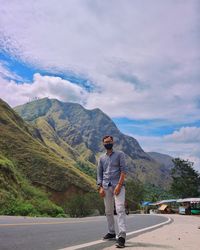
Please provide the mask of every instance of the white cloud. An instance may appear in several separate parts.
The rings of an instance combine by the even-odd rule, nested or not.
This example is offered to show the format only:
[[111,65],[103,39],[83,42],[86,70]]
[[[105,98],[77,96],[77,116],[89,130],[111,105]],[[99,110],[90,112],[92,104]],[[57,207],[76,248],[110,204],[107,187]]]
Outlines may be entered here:
[[167,141],[181,142],[186,143],[192,143],[190,142],[200,143],[200,128],[196,127],[183,127],[178,131],[173,132],[173,134],[165,136],[164,139]]
[[178,131],[166,136],[159,136],[161,137],[155,136],[139,136],[134,134],[131,135],[138,140],[143,149],[147,152],[152,151],[167,154],[173,157],[180,157],[180,158],[194,162],[194,167],[200,174],[200,151],[199,142],[200,128],[194,127],[183,127]]
[[1,43],[4,49],[10,51],[23,60],[43,68],[57,68],[61,70],[71,70],[77,73],[84,73],[95,84],[98,91],[89,94],[86,101],[86,107],[91,108],[99,107],[112,117],[124,116],[136,119],[164,119],[174,121],[191,121],[200,119],[198,100],[200,91],[199,76],[199,35],[198,31],[199,25],[198,1],[175,1],[171,0],[165,1],[156,0],[150,1],[112,1],[92,1],[88,0],[66,1],[62,0],[58,1],[36,0],[31,3],[23,0],[21,4],[17,1],[6,1],[0,0],[1,7],[0,16],[0,27]]
[[8,82],[8,81],[1,79],[0,82],[0,87],[1,91],[0,93],[0,97],[6,101],[12,106],[14,106],[25,103],[32,99],[36,97],[40,98],[44,97],[55,98],[64,101],[76,102],[83,103],[87,95],[84,89],[79,86],[72,83],[66,80],[64,80],[59,77],[43,76],[39,74],[35,74],[34,79],[32,84],[29,83],[19,84],[18,85],[13,81]]

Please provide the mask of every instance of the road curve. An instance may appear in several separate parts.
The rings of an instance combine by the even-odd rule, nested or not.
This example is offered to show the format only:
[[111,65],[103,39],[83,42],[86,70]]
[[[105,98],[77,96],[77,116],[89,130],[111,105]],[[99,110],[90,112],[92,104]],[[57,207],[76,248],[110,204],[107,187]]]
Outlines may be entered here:
[[[113,243],[107,242],[103,242],[101,239],[103,235],[107,232],[106,218],[103,216],[80,218],[40,218],[0,216],[0,250],[39,250],[78,249],[101,249]],[[169,222],[168,218],[156,215],[129,215],[127,218],[127,235],[138,234],[150,229],[157,227]]]

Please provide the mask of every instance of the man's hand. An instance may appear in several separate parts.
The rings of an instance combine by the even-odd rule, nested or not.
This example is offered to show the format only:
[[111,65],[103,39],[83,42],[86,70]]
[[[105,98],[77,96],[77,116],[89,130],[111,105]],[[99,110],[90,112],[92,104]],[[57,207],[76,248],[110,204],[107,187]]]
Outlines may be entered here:
[[105,196],[105,192],[103,188],[104,187],[100,187],[99,189],[99,193],[100,197],[104,198],[103,197]]
[[121,190],[122,185],[121,184],[117,184],[117,185],[114,190],[114,195],[117,195],[115,196],[119,195],[119,194]]

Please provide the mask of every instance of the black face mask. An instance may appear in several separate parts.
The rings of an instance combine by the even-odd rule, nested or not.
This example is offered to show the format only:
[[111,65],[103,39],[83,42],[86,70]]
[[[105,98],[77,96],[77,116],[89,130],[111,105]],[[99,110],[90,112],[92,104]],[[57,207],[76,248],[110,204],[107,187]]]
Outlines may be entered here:
[[109,144],[104,144],[104,146],[107,150],[111,150],[113,146],[113,143],[107,143]]

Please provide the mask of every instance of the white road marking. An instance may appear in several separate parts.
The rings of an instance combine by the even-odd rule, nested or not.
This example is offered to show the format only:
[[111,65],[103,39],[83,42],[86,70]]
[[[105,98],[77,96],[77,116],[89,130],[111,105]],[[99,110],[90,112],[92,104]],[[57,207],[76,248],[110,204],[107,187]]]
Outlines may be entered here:
[[[105,241],[103,240],[96,240],[98,241],[94,241],[78,245],[73,246],[60,249],[58,250],[74,250],[83,248],[93,246],[91,245],[96,245],[101,243],[105,243]],[[147,231],[164,225],[169,223],[173,220],[171,218],[167,218],[169,219],[165,222],[160,223],[152,226],[141,229],[127,233],[127,236],[133,235],[139,233]]]
[[169,219],[165,222],[160,223],[149,227],[134,231],[127,233],[127,236],[134,234],[135,234],[149,230],[159,227],[166,224],[170,223],[172,220],[171,218],[167,218]]
[[105,241],[103,240],[99,240],[95,241],[83,244],[78,245],[65,248],[61,249],[58,250],[72,250],[81,249],[82,248],[91,246],[96,245],[101,243],[105,243]]

